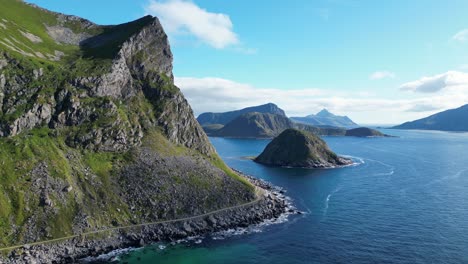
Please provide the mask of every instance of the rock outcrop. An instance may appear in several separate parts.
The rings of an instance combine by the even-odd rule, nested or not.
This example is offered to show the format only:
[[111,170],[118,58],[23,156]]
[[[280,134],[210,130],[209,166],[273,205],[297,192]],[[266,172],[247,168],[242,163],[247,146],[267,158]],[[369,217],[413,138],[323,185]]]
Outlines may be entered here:
[[269,143],[264,150],[255,160],[255,162],[273,166],[308,168],[332,168],[352,164],[351,160],[344,158],[338,156],[330,150],[324,141],[311,133],[294,129],[287,129]]

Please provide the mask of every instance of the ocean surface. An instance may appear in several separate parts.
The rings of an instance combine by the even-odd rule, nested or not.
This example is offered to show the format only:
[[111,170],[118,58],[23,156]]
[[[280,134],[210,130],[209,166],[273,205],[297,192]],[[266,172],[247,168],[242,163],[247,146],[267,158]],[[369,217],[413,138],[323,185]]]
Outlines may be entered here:
[[356,166],[337,169],[298,169],[266,167],[255,163],[245,157],[258,155],[270,140],[250,140],[211,138],[213,144],[226,163],[232,167],[285,188],[298,209],[306,213],[302,215],[290,216],[287,222],[256,227],[233,234],[219,234],[176,244],[158,244],[124,254],[119,257],[118,263],[271,263],[402,263],[468,263],[468,133],[456,133],[390,130],[381,130],[386,133],[400,137],[387,138],[324,137],[331,149],[341,155],[350,156],[357,162]]

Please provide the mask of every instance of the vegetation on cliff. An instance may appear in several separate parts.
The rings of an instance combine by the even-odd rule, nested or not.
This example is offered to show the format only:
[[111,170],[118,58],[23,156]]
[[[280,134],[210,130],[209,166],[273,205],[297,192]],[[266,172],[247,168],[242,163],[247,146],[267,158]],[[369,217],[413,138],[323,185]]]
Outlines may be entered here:
[[81,18],[54,13],[16,0],[0,0],[0,138],[0,247],[59,237],[107,227],[180,217],[221,208],[253,200],[254,196],[253,186],[228,168],[220,159],[194,116],[190,106],[173,82],[172,69],[172,54],[165,34],[157,18],[148,16],[126,24],[113,26],[100,26]]

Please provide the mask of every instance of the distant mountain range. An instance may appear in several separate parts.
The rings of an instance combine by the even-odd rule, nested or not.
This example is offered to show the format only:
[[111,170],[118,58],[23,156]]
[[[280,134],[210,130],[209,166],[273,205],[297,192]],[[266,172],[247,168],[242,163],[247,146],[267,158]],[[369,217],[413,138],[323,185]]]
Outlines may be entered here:
[[[315,118],[321,121],[319,125],[313,125],[303,122],[297,122],[293,119],[286,116],[284,111],[276,105],[272,103],[246,108],[240,110],[221,113],[203,113],[197,119],[205,131],[207,135],[218,137],[247,138],[272,138],[277,136],[287,129],[296,129],[306,131],[316,135],[329,136],[355,136],[364,137],[387,136],[375,130],[366,128],[358,128],[356,123],[355,123],[345,116],[337,116],[329,112],[325,109],[321,111],[316,115],[311,115],[305,118],[312,121]],[[346,129],[351,127],[356,128],[356,130]]]
[[453,131],[468,131],[468,104],[458,108],[445,111],[432,115],[428,117],[417,120],[392,127],[392,128],[397,129],[411,129],[430,130]]
[[359,125],[346,116],[339,116],[335,115],[327,110],[328,109],[323,109],[315,115],[310,115],[303,117],[291,117],[292,120],[297,122],[315,126],[329,126],[334,127],[355,128]]
[[217,130],[218,125],[205,125],[204,127],[207,134],[211,136],[225,137],[246,138],[271,138],[277,136],[282,132],[287,129],[293,128],[308,131],[315,134],[322,135],[344,135],[347,130],[340,128],[320,128],[294,122],[285,116],[277,114],[266,113],[250,112],[241,115]]
[[225,125],[236,118],[243,114],[248,113],[256,112],[261,113],[267,113],[280,115],[286,117],[285,112],[276,105],[272,103],[268,103],[263,105],[245,108],[240,110],[233,111],[221,113],[214,113],[210,112],[199,115],[197,119],[199,123],[203,126],[207,125],[218,124]]

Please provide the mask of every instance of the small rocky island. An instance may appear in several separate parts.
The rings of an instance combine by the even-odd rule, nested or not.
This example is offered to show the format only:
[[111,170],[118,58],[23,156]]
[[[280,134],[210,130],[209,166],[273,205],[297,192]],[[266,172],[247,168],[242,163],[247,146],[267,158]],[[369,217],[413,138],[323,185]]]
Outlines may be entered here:
[[331,168],[348,165],[352,164],[352,160],[340,157],[330,150],[325,142],[317,136],[308,132],[295,129],[287,129],[269,143],[265,149],[254,161],[262,164],[276,166],[310,168]]
[[392,137],[376,130],[365,127],[358,127],[360,128],[356,128],[347,130],[345,136],[360,137]]

